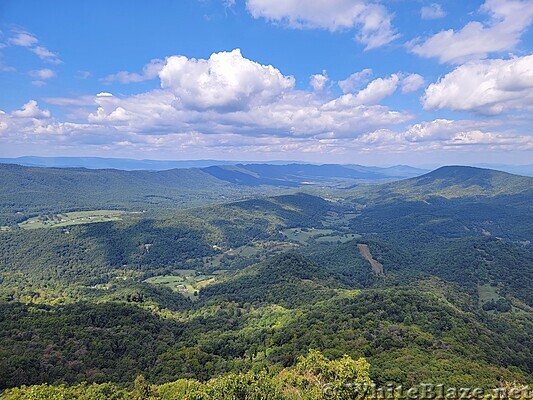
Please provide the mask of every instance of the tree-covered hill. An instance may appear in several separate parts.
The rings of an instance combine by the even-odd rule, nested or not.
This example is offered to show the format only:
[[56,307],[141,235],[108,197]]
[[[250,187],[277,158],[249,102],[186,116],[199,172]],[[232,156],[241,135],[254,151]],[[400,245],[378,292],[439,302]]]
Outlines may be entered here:
[[220,180],[199,169],[175,169],[163,171],[125,171],[112,169],[102,170],[94,170],[79,168],[36,168],[5,164],[0,164],[0,226],[22,221],[33,215],[83,210],[116,209],[135,211],[151,210],[156,212],[225,201],[268,192],[268,189],[261,188],[251,191]]
[[[509,382],[530,383],[533,379],[533,301],[532,214],[530,181],[497,173],[452,167],[417,179],[351,191],[343,199],[296,193],[215,204],[157,214],[134,214],[122,220],[61,225],[43,223],[34,229],[15,227],[0,232],[0,390],[23,385],[54,384],[5,392],[6,398],[22,399],[34,392],[49,396],[77,396],[94,390],[134,397],[140,387],[154,398],[181,398],[180,385],[190,385],[211,398],[232,379],[240,382],[240,391],[270,385],[288,391],[284,377],[298,370],[301,358],[316,348],[334,363],[341,363],[345,353],[353,360],[363,357],[370,362],[369,378],[380,385],[430,382],[491,388]],[[201,193],[202,184],[194,181],[189,192]],[[379,274],[372,270],[372,259],[384,268]],[[88,171],[73,169],[76,180]],[[447,192],[461,189],[460,196],[444,196]],[[314,363],[326,362],[314,353]]]
[[495,170],[463,166],[445,166],[424,175],[371,188],[362,192],[380,201],[394,198],[411,199],[424,199],[430,197],[460,198],[482,196],[510,196],[520,194],[526,194],[530,196],[533,189],[533,178],[511,174]]
[[333,288],[343,286],[335,283],[335,278],[322,267],[295,253],[284,253],[259,264],[248,267],[227,279],[217,284],[208,286],[202,290],[201,295],[210,302],[227,301],[234,301],[240,303],[265,304],[275,304],[290,308],[312,303],[329,298],[335,294]]
[[374,168],[376,169],[359,166],[327,164],[323,165],[301,164],[276,165],[264,164],[239,164],[234,166],[214,166],[205,168],[204,171],[222,180],[243,185],[249,185],[254,186],[259,185],[300,186],[307,183],[326,182],[348,180],[385,180],[391,177],[397,176],[402,177],[412,176],[418,170]]

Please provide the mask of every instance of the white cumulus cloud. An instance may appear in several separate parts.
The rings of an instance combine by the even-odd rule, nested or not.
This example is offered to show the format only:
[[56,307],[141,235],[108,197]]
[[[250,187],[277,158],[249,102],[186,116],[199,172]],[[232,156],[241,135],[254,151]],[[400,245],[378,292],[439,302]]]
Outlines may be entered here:
[[446,12],[443,10],[441,5],[436,3],[435,3],[430,4],[430,5],[422,7],[420,12],[421,16],[422,19],[429,20],[442,18],[446,16]]
[[363,0],[246,0],[247,7],[254,18],[263,18],[270,21],[284,23],[293,28],[302,29],[318,28],[333,31],[356,29],[355,38],[369,49],[376,48],[391,42],[399,36],[391,24],[392,16],[381,3]]
[[320,92],[324,91],[329,80],[329,78],[325,70],[320,74],[315,74],[310,77],[310,84],[314,91],[316,92]]
[[58,55],[47,48],[39,44],[38,38],[34,35],[28,32],[24,31],[16,31],[13,36],[8,39],[8,44],[15,46],[19,46],[27,48],[30,51],[38,56],[42,60],[49,63],[54,64],[61,64],[62,62]]
[[480,9],[480,11],[489,15],[489,19],[483,22],[471,21],[461,29],[456,31],[452,29],[442,31],[424,40],[418,39],[408,44],[411,52],[424,57],[437,57],[441,63],[462,63],[469,60],[484,58],[491,53],[512,50],[516,45],[524,32],[533,23],[533,0],[486,0]]
[[533,149],[533,136],[526,134],[511,131],[501,130],[501,121],[486,121],[437,119],[432,121],[425,121],[412,125],[405,130],[398,132],[388,129],[380,129],[361,136],[357,141],[363,149],[378,151],[416,151],[439,150],[463,150],[467,151],[476,150],[482,151],[497,150],[527,151]]
[[498,114],[507,110],[520,109],[533,109],[533,55],[518,57],[507,60],[500,59],[471,62],[458,67],[437,82],[430,85],[426,90],[423,99],[424,109],[438,109],[449,108],[453,110],[472,111],[487,114]]
[[28,118],[39,119],[50,118],[50,111],[46,110],[41,110],[38,105],[38,104],[35,100],[31,100],[23,105],[21,110],[17,110],[12,112],[13,117]]
[[168,58],[165,65],[159,73],[162,88],[168,90],[176,95],[177,101],[182,103],[185,107],[201,110],[213,109],[228,110],[243,110],[269,102],[280,96],[286,91],[293,89],[296,80],[291,76],[285,76],[277,69],[272,66],[262,65],[243,57],[239,49],[228,52],[213,53],[209,59],[192,59],[182,56],[173,56]]
[[29,75],[34,78],[40,79],[41,80],[45,80],[50,79],[56,76],[55,72],[53,70],[49,69],[41,69],[39,70],[34,70],[29,72]]
[[414,92],[418,90],[425,85],[425,80],[421,75],[417,74],[410,74],[408,75],[402,79],[402,93],[409,93]]
[[352,93],[360,89],[365,84],[369,81],[373,73],[371,69],[368,68],[361,71],[354,73],[344,80],[337,82],[343,93]]
[[17,32],[15,35],[8,40],[8,43],[12,45],[26,47],[30,47],[38,43],[38,39],[33,35],[27,32]]
[[[296,90],[294,77],[284,75],[275,67],[258,63],[243,57],[239,50],[229,52],[214,53],[208,59],[193,59],[182,56],[168,57],[159,73],[161,88],[133,95],[113,95],[107,92],[73,98],[45,98],[47,102],[63,108],[69,118],[78,122],[60,121],[52,117],[48,110],[42,110],[33,99],[21,109],[0,117],[2,128],[0,135],[4,143],[12,148],[30,143],[38,148],[44,144],[65,149],[83,145],[85,149],[123,151],[139,154],[159,153],[171,155],[178,151],[206,156],[211,151],[238,154],[244,152],[264,153],[272,157],[287,151],[302,153],[346,153],[360,146],[359,137],[381,129],[392,129],[414,119],[410,112],[392,110],[378,102],[396,91],[403,81],[403,74],[395,74],[374,80],[353,93],[331,99],[332,93],[316,94],[329,86],[325,72],[316,76],[313,90]],[[361,75],[370,76],[368,70]]]
[[396,74],[392,74],[389,78],[378,78],[370,82],[366,87],[355,94],[349,93],[342,96],[330,102],[327,106],[332,108],[343,107],[349,107],[374,104],[378,103],[385,98],[393,94],[396,90],[400,81],[400,77]]
[[61,64],[62,62],[56,53],[50,51],[50,50],[43,46],[38,46],[28,49],[35,54],[42,60],[49,63],[54,64]]

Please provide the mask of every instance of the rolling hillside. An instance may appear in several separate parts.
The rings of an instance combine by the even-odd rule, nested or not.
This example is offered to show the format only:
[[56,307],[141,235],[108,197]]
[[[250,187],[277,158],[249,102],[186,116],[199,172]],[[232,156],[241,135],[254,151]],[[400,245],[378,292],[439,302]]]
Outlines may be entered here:
[[163,171],[127,171],[110,169],[104,170],[95,170],[79,168],[39,168],[5,164],[0,166],[0,226],[25,219],[32,215],[83,210],[106,209],[121,209],[133,211],[151,210],[160,211],[167,209],[174,210],[185,206],[189,207],[245,197],[251,194],[269,193],[269,189],[247,189],[222,181],[199,169],[175,169]]
[[[0,232],[0,329],[1,333],[0,390],[28,384],[110,383],[126,389],[139,373],[150,383],[162,384],[180,379],[196,382],[248,371],[279,371],[294,367],[310,348],[322,351],[329,359],[338,360],[345,354],[368,359],[370,376],[375,383],[412,385],[432,381],[453,385],[496,387],[503,381],[530,382],[533,376],[533,325],[532,196],[529,179],[474,168],[450,167],[416,178],[347,192],[348,197],[328,200],[301,192],[213,204],[156,215],[136,214],[124,219],[58,226],[44,222],[36,229],[15,228]],[[30,179],[10,183],[20,195],[12,194],[14,204],[24,204],[25,189],[38,188],[31,207],[51,201],[54,191],[82,189],[88,205],[108,192],[130,196],[123,201],[149,196],[142,187],[211,198],[236,188],[262,189],[221,181],[201,170],[132,173],[136,178],[127,185],[131,175],[123,171],[42,170],[42,176],[30,169]],[[383,267],[379,273],[373,272],[369,256]],[[11,180],[27,171],[12,167]],[[270,173],[272,179],[293,178]]]
[[[0,186],[3,190],[0,194],[0,226],[12,225],[34,216],[48,214],[101,209],[107,210],[148,211],[155,213],[174,211],[179,208],[199,206],[207,204],[282,193],[314,184],[320,191],[320,186],[351,185],[361,180],[385,180],[398,179],[403,174],[411,175],[418,170],[402,167],[385,169],[390,176],[375,168],[356,166],[296,164],[284,165],[256,164],[229,166],[212,166],[205,168],[182,168],[157,171],[140,170],[130,171],[113,169],[59,168],[30,167],[11,164],[0,164]],[[93,160],[76,159],[83,165],[92,165]]]
[[348,184],[363,181],[384,181],[410,177],[420,175],[426,171],[405,166],[384,168],[355,165],[344,165],[326,164],[322,165],[302,164],[275,165],[265,164],[238,164],[234,166],[212,166],[203,170],[222,180],[243,185],[265,185],[298,186],[314,184]]
[[447,198],[453,198],[483,196],[493,197],[498,196],[507,196],[521,194],[533,190],[533,178],[511,174],[495,170],[463,166],[446,166],[421,176],[399,181],[373,188],[369,191],[385,198],[389,198],[401,195],[405,199],[420,199],[439,196]]

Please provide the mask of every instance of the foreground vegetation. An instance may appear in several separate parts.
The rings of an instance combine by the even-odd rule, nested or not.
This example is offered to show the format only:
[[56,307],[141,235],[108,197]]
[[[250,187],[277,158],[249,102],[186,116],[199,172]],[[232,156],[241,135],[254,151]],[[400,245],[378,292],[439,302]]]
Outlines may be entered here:
[[291,399],[344,399],[353,394],[349,385],[358,384],[371,384],[369,373],[369,365],[363,357],[355,361],[347,355],[336,361],[330,361],[318,351],[311,350],[306,357],[301,357],[295,367],[271,371],[263,370],[229,374],[214,378],[204,383],[193,379],[183,379],[160,385],[150,385],[143,376],[138,376],[131,387],[123,388],[110,384],[82,384],[70,387],[42,385],[9,390],[2,397],[7,400],[68,399],[90,400],[109,399],[155,399],[165,400],[258,399],[280,400]]

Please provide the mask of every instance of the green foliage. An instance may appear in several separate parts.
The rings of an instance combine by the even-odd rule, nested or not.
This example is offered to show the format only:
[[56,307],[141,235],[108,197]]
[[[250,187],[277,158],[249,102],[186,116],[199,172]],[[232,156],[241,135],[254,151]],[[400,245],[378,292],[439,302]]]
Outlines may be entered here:
[[495,170],[462,166],[446,166],[421,176],[375,187],[368,190],[362,190],[368,195],[381,197],[381,201],[394,198],[411,199],[418,199],[431,197],[460,198],[464,197],[485,196],[491,197],[502,195],[508,196],[527,192],[531,195],[533,178],[515,175]]
[[[155,217],[149,213],[130,216],[121,221],[32,230],[14,229],[0,232],[0,390],[25,385],[39,385],[8,390],[3,396],[8,399],[45,398],[113,399],[322,399],[324,384],[336,398],[347,398],[348,381],[412,385],[423,382],[494,387],[505,381],[529,382],[533,377],[533,297],[533,258],[529,241],[533,237],[530,181],[469,170],[443,170],[436,175],[359,192],[358,197],[335,203],[302,193],[205,207]],[[74,189],[78,178],[107,180],[115,187],[125,175],[74,170],[70,184],[63,170],[44,176],[37,174],[16,190],[37,189],[27,202],[16,203],[22,192],[0,206],[12,211],[17,204],[32,211],[52,209],[49,197],[38,198],[43,190],[61,183]],[[368,244],[372,257],[384,266],[384,275],[376,276],[357,248],[358,243]],[[123,187],[125,210],[145,204],[146,199]],[[175,288],[178,276],[191,275],[188,297]],[[200,183],[184,181],[184,193],[203,193]],[[160,188],[173,173],[168,175],[146,174]],[[313,232],[300,241],[285,237],[296,230]],[[90,194],[86,204],[105,206],[98,201],[115,201],[105,195],[97,201]],[[13,181],[20,171],[14,170],[2,178]],[[220,194],[215,186],[206,196],[211,200]],[[325,236],[344,240],[319,240]],[[171,195],[168,203],[179,204]],[[191,181],[202,177],[192,174]]]
[[350,384],[361,383],[371,383],[368,373],[369,365],[363,358],[356,361],[345,355],[339,360],[329,360],[316,350],[312,350],[307,357],[302,357],[295,368],[273,373],[262,370],[257,372],[251,371],[244,373],[231,373],[214,378],[204,383],[194,380],[182,379],[158,386],[152,385],[141,375],[136,377],[131,390],[125,390],[109,384],[95,385],[82,384],[70,387],[44,385],[25,387],[8,390],[2,397],[6,400],[34,400],[49,399],[68,400],[72,399],[81,400],[215,400],[295,400],[344,399],[350,391]]
[[79,168],[37,168],[6,164],[0,164],[0,186],[4,190],[0,191],[0,225],[13,225],[37,214],[60,213],[72,211],[103,209],[119,209],[133,211],[149,210],[153,213],[172,212],[178,207],[189,207],[220,202],[225,199],[236,199],[259,193],[272,193],[273,188],[247,188],[222,181],[199,169],[177,169],[162,171],[124,171],[112,169],[104,170],[95,170]]

